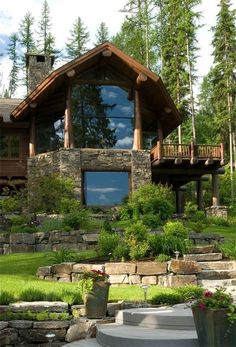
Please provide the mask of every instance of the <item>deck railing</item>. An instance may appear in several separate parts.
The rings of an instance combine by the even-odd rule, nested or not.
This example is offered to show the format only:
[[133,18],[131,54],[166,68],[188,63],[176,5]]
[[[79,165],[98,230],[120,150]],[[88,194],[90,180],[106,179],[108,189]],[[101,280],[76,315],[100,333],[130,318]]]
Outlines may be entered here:
[[224,160],[224,151],[223,144],[219,145],[196,145],[192,143],[187,145],[188,144],[175,144],[171,143],[167,144],[165,143],[157,142],[156,146],[152,148],[151,153],[151,157],[152,161],[163,159],[173,159],[177,158],[186,159],[193,159],[191,158],[206,160],[212,159],[213,160]]

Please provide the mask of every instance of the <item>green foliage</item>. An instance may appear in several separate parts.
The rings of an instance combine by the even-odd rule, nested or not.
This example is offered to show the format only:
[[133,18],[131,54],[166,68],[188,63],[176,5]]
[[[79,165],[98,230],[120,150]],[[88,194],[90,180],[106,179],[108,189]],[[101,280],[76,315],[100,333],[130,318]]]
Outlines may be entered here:
[[20,210],[20,203],[19,198],[18,200],[16,196],[7,196],[2,199],[0,199],[0,212],[3,213],[8,213],[15,212]]
[[120,236],[117,234],[113,232],[112,233],[104,230],[102,230],[99,235],[98,242],[98,251],[99,255],[106,257],[110,257],[112,256],[114,251],[118,245],[120,241]]
[[160,254],[164,254],[169,256],[173,256],[175,255],[174,251],[179,251],[181,256],[182,255],[187,252],[191,244],[191,242],[187,239],[169,234],[163,233],[159,235],[151,235],[148,237],[148,241],[151,252],[153,256],[159,255]]
[[66,44],[66,48],[67,58],[72,59],[76,58],[80,56],[84,53],[85,53],[87,49],[87,45],[89,38],[89,33],[82,20],[79,16],[73,24],[73,28],[70,32],[70,36],[71,35]]
[[61,313],[44,311],[40,312],[34,312],[30,311],[22,312],[16,312],[6,311],[8,312],[1,313],[0,316],[0,320],[6,321],[11,320],[26,320],[41,321],[60,320],[67,320],[71,319],[70,313],[64,312]]
[[68,226],[73,229],[75,230],[80,228],[81,227],[85,227],[87,223],[88,219],[88,212],[84,209],[80,209],[82,210],[74,211],[65,215],[63,220],[63,224],[66,226]]
[[187,286],[178,288],[174,288],[169,292],[162,291],[156,295],[152,296],[151,303],[155,305],[172,305],[185,302],[191,301],[193,297],[196,298],[200,297],[200,296],[203,292],[203,288],[196,286],[191,285]]
[[191,202],[187,202],[184,209],[185,216],[186,216],[188,221],[187,224],[188,228],[192,230],[192,231],[199,232],[203,231],[207,226],[208,222],[206,215],[204,211],[199,211],[197,205]]
[[33,233],[37,231],[36,227],[27,225],[13,225],[12,227],[11,225],[10,232],[13,233]]
[[60,295],[60,299],[64,302],[65,302],[69,305],[75,305],[82,304],[83,302],[81,293],[79,291],[75,291],[67,289],[67,291],[65,288]]
[[129,255],[131,259],[132,260],[138,260],[144,258],[146,256],[149,249],[149,245],[147,241],[142,241],[144,242],[139,242],[135,244],[131,247],[130,246]]
[[61,206],[65,207],[65,199],[74,199],[74,195],[73,188],[74,190],[74,185],[71,179],[66,178],[62,178],[55,174],[51,174],[46,176],[40,177],[33,181],[34,182],[29,182],[27,187],[29,192],[30,210],[33,212],[55,213],[61,213]]
[[75,251],[72,250],[65,247],[61,247],[61,249],[57,251],[55,251],[47,258],[54,264],[59,264],[65,262],[70,262],[74,260],[76,256],[76,255]]
[[46,293],[39,289],[32,287],[31,287],[22,291],[20,295],[19,296],[19,300],[24,301],[32,302],[35,301],[60,301],[60,297],[57,293],[53,292],[50,292]]
[[166,235],[170,235],[183,238],[184,239],[186,239],[188,236],[188,231],[181,221],[168,221],[164,226],[163,228],[164,232]]
[[124,229],[125,240],[129,246],[130,244],[130,246],[139,242],[141,242],[147,239],[148,231],[147,233],[147,228],[143,223],[142,221],[138,221],[136,222],[131,224],[127,227]]
[[232,260],[236,260],[236,242],[235,240],[233,241],[227,241],[224,243],[217,244],[219,249],[223,254],[224,256]]
[[160,254],[155,257],[155,261],[160,262],[166,262],[172,259],[171,258],[171,257],[165,254]]
[[[128,199],[127,203],[122,206],[120,211],[121,219],[140,220],[145,219],[145,223],[147,223],[147,226],[153,227],[157,227],[156,223],[162,223],[168,219],[171,215],[174,210],[171,190],[167,186],[151,184],[147,184],[142,186],[138,189],[132,193],[132,194]],[[150,226],[148,222],[148,218],[145,218],[146,215],[151,216],[149,215],[157,216],[154,218],[150,218]]]
[[225,227],[229,226],[229,222],[227,218],[222,217],[218,216],[210,216],[212,217],[208,217],[209,224],[211,224],[219,226],[225,226]]
[[71,213],[80,211],[81,207],[80,201],[73,198],[63,197],[62,196],[60,203],[60,213],[63,214],[69,214]]
[[11,303],[15,302],[15,298],[13,294],[9,293],[8,291],[2,290],[0,292],[0,305],[7,305]]
[[129,258],[129,247],[126,242],[123,241],[125,240],[120,240],[119,244],[117,246],[114,250],[112,255],[113,259],[118,260],[125,260]]

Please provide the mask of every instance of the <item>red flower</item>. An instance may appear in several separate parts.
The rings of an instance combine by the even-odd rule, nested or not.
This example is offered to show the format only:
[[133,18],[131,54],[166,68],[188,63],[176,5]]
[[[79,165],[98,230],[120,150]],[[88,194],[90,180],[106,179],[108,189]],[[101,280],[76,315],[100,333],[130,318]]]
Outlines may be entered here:
[[204,303],[199,303],[198,308],[199,306],[200,310],[205,310],[206,306]]
[[212,292],[207,290],[204,294],[204,296],[208,298],[208,297],[212,297],[213,295],[213,293]]

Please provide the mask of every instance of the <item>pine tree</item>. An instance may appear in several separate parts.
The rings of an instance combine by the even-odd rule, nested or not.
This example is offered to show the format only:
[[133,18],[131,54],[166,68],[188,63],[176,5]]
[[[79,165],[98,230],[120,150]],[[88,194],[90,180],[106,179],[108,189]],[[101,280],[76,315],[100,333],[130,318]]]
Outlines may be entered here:
[[125,6],[122,11],[123,12],[127,13],[126,18],[122,26],[121,31],[112,39],[113,43],[144,65],[152,69],[156,69],[156,60],[154,50],[154,21],[155,17],[156,5],[154,0],[129,0]]
[[55,39],[51,32],[50,33],[51,27],[50,11],[49,6],[47,0],[45,0],[43,4],[43,6],[41,14],[41,18],[39,22],[39,26],[38,37],[39,35],[38,44],[38,49],[39,53],[41,53],[49,55],[54,54],[58,54],[58,50],[55,49]]
[[33,28],[35,20],[31,13],[29,12],[28,12],[20,23],[19,30],[19,42],[22,48],[23,54],[21,58],[21,65],[25,73],[24,74],[23,81],[23,85],[25,85],[28,93],[28,70],[26,64],[25,54],[28,53],[32,53],[36,51],[36,47],[35,42],[33,35]]
[[109,32],[108,28],[104,22],[101,22],[99,27],[97,31],[96,37],[96,41],[95,45],[97,45],[101,44],[106,41],[109,41]]
[[231,5],[230,0],[220,0],[220,10],[217,16],[217,20],[216,25],[213,29],[213,39],[212,43],[214,49],[213,54],[214,58],[213,73],[213,82],[214,90],[213,88],[214,101],[213,106],[216,113],[218,128],[221,135],[222,142],[226,143],[226,147],[229,154],[230,160],[231,174],[234,166],[233,161],[235,161],[234,156],[236,153],[233,153],[233,139],[235,131],[236,115],[236,108],[235,104],[236,96],[236,77],[235,73],[236,69],[236,17],[235,10],[230,9]]
[[18,50],[17,46],[19,41],[18,37],[16,33],[13,33],[9,38],[9,42],[7,50],[8,56],[12,63],[12,65],[9,77],[9,86],[8,91],[9,97],[13,97],[12,96],[16,90],[16,89],[18,85],[19,62],[19,57],[17,52]]
[[70,59],[73,59],[83,54],[87,49],[87,44],[89,40],[89,33],[83,23],[82,18],[78,17],[73,26],[73,28],[70,32],[72,36],[68,39],[68,43],[66,43],[66,57]]

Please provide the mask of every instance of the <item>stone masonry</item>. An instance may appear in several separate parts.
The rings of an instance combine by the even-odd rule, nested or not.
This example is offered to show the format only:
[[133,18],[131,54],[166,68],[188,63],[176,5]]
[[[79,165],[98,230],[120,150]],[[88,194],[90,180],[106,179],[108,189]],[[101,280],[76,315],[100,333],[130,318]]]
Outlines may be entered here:
[[130,185],[131,190],[135,190],[141,185],[147,183],[151,183],[151,169],[150,152],[146,150],[135,151],[131,150],[107,149],[66,149],[62,148],[57,151],[37,155],[33,158],[28,159],[28,180],[32,183],[38,177],[51,174],[58,174],[62,177],[67,177],[72,179],[75,184],[75,189],[78,197],[82,200],[83,192],[83,171],[125,171],[130,173]]

